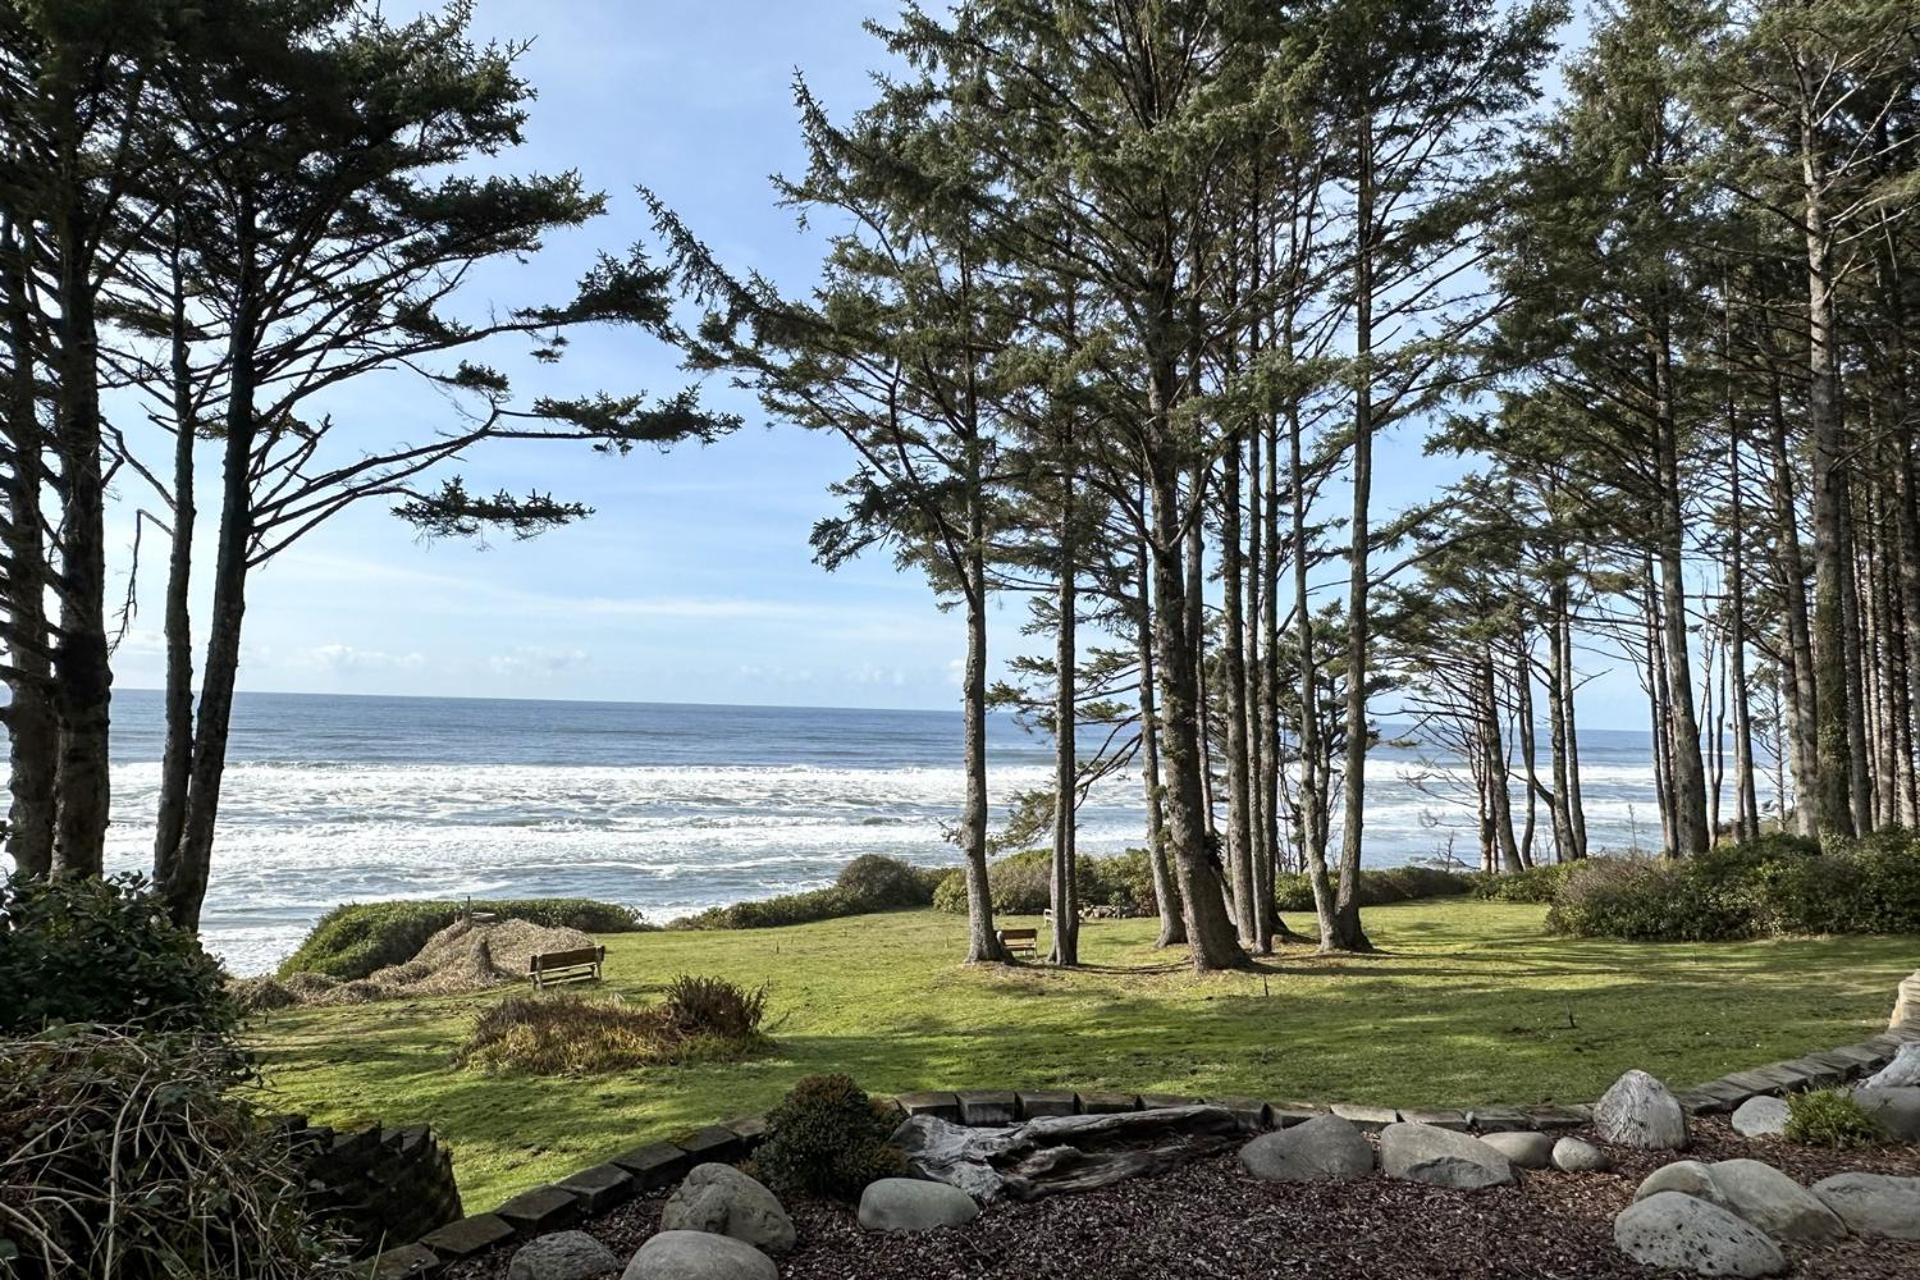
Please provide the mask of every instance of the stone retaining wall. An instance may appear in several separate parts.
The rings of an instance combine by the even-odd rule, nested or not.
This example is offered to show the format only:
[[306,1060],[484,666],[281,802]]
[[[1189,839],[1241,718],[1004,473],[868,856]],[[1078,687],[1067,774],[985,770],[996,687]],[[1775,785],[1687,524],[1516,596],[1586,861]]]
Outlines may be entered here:
[[[510,1241],[559,1230],[648,1192],[674,1185],[695,1163],[739,1161],[759,1145],[768,1131],[763,1117],[754,1116],[704,1128],[673,1142],[647,1143],[552,1184],[517,1195],[492,1212],[465,1218],[434,1230],[414,1244],[385,1254],[371,1270],[377,1280],[429,1277],[446,1265]],[[1103,1091],[958,1089],[910,1092],[891,1100],[903,1115],[932,1115],[967,1126],[1001,1126],[1036,1117],[1131,1111],[1204,1102],[1229,1108],[1250,1134],[1288,1127],[1329,1111],[1371,1132],[1401,1120],[1466,1131],[1556,1131],[1583,1127],[1592,1120],[1592,1104],[1403,1109],[1342,1103],[1326,1105],[1242,1097],[1207,1097]],[[1691,1115],[1729,1112],[1751,1097],[1831,1087],[1869,1075],[1891,1061],[1900,1044],[1920,1040],[1920,970],[1903,982],[1889,1031],[1861,1042],[1739,1072],[1674,1092]]]

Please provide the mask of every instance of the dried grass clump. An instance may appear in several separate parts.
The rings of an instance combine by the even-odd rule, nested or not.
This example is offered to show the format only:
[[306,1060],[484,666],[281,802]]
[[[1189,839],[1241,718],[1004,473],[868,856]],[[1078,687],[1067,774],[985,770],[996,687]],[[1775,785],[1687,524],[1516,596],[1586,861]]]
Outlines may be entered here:
[[317,1230],[302,1205],[302,1188],[284,1141],[232,1087],[242,1075],[241,1058],[218,1040],[174,1035],[133,1036],[113,1029],[71,1025],[29,1038],[0,1041],[0,1260],[0,1273],[32,1275],[114,1276],[119,1280],[283,1280],[323,1280],[350,1274],[342,1242]]
[[535,954],[580,949],[594,945],[591,936],[568,927],[548,927],[520,919],[478,924],[463,918],[433,934],[412,959],[373,971],[369,976],[345,981],[316,972],[296,972],[280,979],[254,979],[232,984],[230,989],[247,1011],[285,1007],[279,1000],[304,1005],[362,1004],[385,999],[446,995],[482,991],[526,980],[529,959]]
[[456,1065],[488,1071],[570,1076],[604,1074],[648,1066],[739,1060],[760,1051],[770,1043],[760,1029],[766,998],[765,988],[749,991],[724,980],[681,977],[670,986],[667,999],[657,1006],[633,1006],[616,996],[588,996],[572,993],[534,993],[510,996],[483,1011],[455,1058]]

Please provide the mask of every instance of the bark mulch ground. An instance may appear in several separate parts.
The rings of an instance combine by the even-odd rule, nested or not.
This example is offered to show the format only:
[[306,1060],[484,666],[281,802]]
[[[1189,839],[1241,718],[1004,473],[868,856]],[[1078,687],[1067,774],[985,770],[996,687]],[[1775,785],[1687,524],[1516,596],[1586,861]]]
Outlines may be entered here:
[[[1612,1246],[1612,1221],[1647,1172],[1682,1155],[1611,1149],[1616,1168],[1605,1174],[1527,1173],[1516,1187],[1463,1193],[1378,1177],[1347,1183],[1265,1184],[1246,1177],[1233,1154],[1205,1159],[1175,1172],[1025,1204],[996,1204],[967,1226],[908,1236],[865,1234],[844,1207],[805,1202],[789,1204],[801,1245],[779,1268],[784,1280],[981,1280],[1040,1276],[1050,1280],[1200,1280],[1277,1277],[1323,1280],[1649,1280],[1663,1274],[1631,1263]],[[1747,1156],[1773,1164],[1806,1185],[1837,1172],[1860,1171],[1920,1175],[1920,1150],[1910,1147],[1837,1152],[1743,1139],[1722,1120],[1696,1120],[1693,1146],[1683,1157],[1709,1161]],[[1851,1239],[1817,1251],[1789,1251],[1793,1276],[1814,1280],[1915,1280],[1920,1277],[1920,1242]],[[624,1261],[658,1226],[662,1197],[634,1202],[583,1226]],[[450,1270],[448,1280],[504,1280],[512,1250],[509,1246]]]

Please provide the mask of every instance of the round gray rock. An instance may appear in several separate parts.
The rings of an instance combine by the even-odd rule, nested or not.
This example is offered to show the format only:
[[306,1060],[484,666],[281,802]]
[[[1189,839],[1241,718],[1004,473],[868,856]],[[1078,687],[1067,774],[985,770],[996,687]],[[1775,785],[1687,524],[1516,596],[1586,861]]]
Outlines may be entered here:
[[962,1224],[978,1216],[980,1208],[966,1192],[944,1183],[908,1178],[884,1178],[869,1184],[863,1191],[858,1211],[858,1222],[865,1230],[915,1232]]
[[1726,1206],[1706,1164],[1695,1160],[1679,1160],[1660,1167],[1643,1179],[1634,1193],[1634,1200],[1640,1201],[1662,1192],[1673,1192],[1698,1198],[1723,1208]]
[[620,1269],[619,1261],[607,1247],[595,1238],[581,1231],[569,1230],[540,1236],[515,1251],[508,1267],[507,1280],[597,1280]]
[[1590,1143],[1576,1137],[1563,1137],[1554,1144],[1551,1155],[1553,1167],[1565,1172],[1580,1173],[1605,1171],[1611,1168],[1611,1159],[1604,1151]]
[[1722,1204],[1740,1217],[1777,1240],[1811,1244],[1831,1242],[1847,1235],[1846,1225],[1822,1201],[1783,1172],[1758,1160],[1737,1159],[1714,1163],[1706,1168]]
[[1920,1141],[1920,1087],[1893,1086],[1856,1089],[1853,1098],[1887,1136],[1903,1142]]
[[622,1275],[622,1280],[778,1280],[778,1270],[772,1259],[746,1243],[727,1236],[700,1231],[667,1230],[650,1237],[633,1256]]
[[1904,1177],[1866,1173],[1844,1173],[1817,1182],[1810,1190],[1852,1230],[1859,1235],[1912,1240],[1920,1239],[1920,1177]]
[[1777,1245],[1766,1234],[1730,1212],[1691,1196],[1666,1190],[1632,1204],[1614,1219],[1614,1243],[1635,1262],[1708,1276],[1758,1277],[1778,1274],[1786,1269],[1786,1260]]
[[1732,1113],[1731,1123],[1736,1132],[1748,1137],[1772,1137],[1784,1134],[1789,1115],[1788,1104],[1780,1098],[1769,1096],[1756,1096],[1746,1100]]
[[1255,1177],[1267,1181],[1289,1182],[1355,1179],[1373,1172],[1375,1153],[1360,1130],[1351,1122],[1334,1115],[1322,1115],[1298,1125],[1257,1137],[1243,1147],[1239,1156],[1244,1167]]
[[1478,1139],[1506,1157],[1513,1166],[1524,1169],[1545,1169],[1551,1163],[1555,1142],[1549,1135],[1532,1131],[1515,1131],[1485,1134]]
[[791,1219],[773,1193],[753,1178],[726,1164],[710,1163],[695,1166],[668,1200],[661,1215],[662,1232],[693,1231],[731,1237],[775,1257],[783,1256],[793,1249],[797,1235]]
[[1636,1069],[1627,1071],[1605,1093],[1594,1108],[1594,1122],[1601,1137],[1611,1144],[1651,1150],[1683,1150],[1688,1145],[1688,1128],[1686,1114],[1678,1101],[1662,1082],[1648,1073]]
[[1509,1158],[1487,1142],[1467,1134],[1430,1125],[1402,1122],[1387,1126],[1380,1135],[1380,1162],[1382,1171],[1391,1177],[1457,1189],[1469,1190],[1513,1183],[1514,1176]]

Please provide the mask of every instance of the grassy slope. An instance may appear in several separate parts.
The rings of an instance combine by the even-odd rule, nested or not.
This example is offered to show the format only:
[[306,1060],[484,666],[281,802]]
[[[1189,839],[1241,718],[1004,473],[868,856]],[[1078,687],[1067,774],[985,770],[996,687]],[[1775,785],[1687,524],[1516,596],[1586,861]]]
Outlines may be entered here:
[[1897,982],[1920,962],[1920,938],[1825,939],[1706,945],[1644,945],[1550,939],[1541,933],[1542,908],[1445,900],[1371,909],[1366,920],[1382,955],[1333,961],[1293,948],[1262,972],[1196,977],[1151,948],[1151,921],[1095,922],[1084,931],[1085,971],[959,967],[963,921],[930,912],[895,913],[777,930],[608,936],[608,987],[631,998],[648,998],[680,971],[770,983],[774,1054],[751,1063],[658,1069],[584,1081],[493,1077],[450,1069],[447,1061],[483,996],[277,1012],[256,1026],[276,1104],[333,1124],[430,1122],[451,1143],[470,1212],[632,1145],[769,1106],[802,1074],[843,1070],[877,1094],[929,1087],[1072,1087],[1412,1105],[1590,1099],[1630,1065],[1683,1084],[1863,1037],[1883,1028]]

